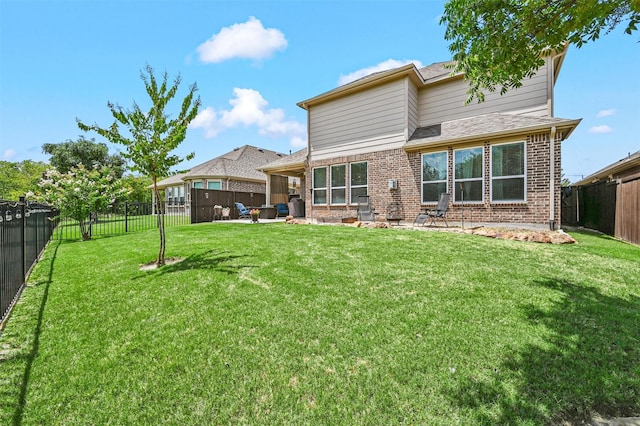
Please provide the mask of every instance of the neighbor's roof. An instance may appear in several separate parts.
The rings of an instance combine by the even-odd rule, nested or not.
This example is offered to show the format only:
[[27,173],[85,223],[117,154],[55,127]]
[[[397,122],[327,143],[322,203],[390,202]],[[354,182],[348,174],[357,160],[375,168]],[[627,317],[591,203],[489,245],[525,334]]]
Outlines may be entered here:
[[550,130],[554,126],[559,130],[565,131],[564,138],[568,137],[581,120],[573,120],[558,118],[538,117],[510,114],[492,113],[483,115],[448,121],[438,124],[417,128],[404,146],[406,151],[415,151],[420,149],[457,143],[476,141],[491,138],[521,135]]
[[[169,177],[157,182],[157,186],[161,189],[169,186],[173,186],[184,183],[183,179],[182,179],[185,175],[185,173],[181,173]],[[153,185],[150,185],[146,188],[153,188]]]
[[264,182],[266,178],[263,172],[259,171],[258,168],[268,163],[284,157],[286,155],[277,152],[248,145],[244,145],[229,152],[192,168],[190,171],[185,174],[184,179],[189,180],[197,178],[230,178],[240,180],[247,180],[260,181]]
[[623,171],[625,171],[634,167],[640,166],[640,151],[632,154],[631,153],[626,157],[616,162],[611,164],[600,170],[588,176],[577,182],[572,184],[572,186],[581,186],[593,183],[606,179],[611,175],[615,175]]
[[297,170],[305,167],[307,156],[307,148],[304,148],[291,154],[269,163],[262,166],[259,170],[266,171],[271,171],[276,170],[280,171],[293,170]]

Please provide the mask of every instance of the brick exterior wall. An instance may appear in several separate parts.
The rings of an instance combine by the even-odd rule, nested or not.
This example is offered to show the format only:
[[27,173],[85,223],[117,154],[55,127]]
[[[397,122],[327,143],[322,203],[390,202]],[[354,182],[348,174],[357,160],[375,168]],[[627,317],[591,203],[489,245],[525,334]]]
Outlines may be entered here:
[[224,190],[240,192],[245,192],[266,193],[266,183],[262,183],[245,181],[234,180],[230,180],[228,190],[226,184],[227,184],[226,179],[221,186]]
[[[338,164],[345,164],[364,161],[368,162],[368,192],[372,206],[379,213],[376,220],[385,221],[390,203],[398,203],[405,221],[411,223],[419,212],[426,208],[433,208],[435,203],[421,204],[421,152],[407,152],[402,149],[389,150],[350,156],[345,156],[319,161],[310,161],[306,176],[304,197],[306,201],[306,215],[308,219],[321,221],[327,219],[355,217],[357,213],[357,205],[337,206],[325,205],[315,207],[312,203],[312,178],[313,168]],[[550,134],[529,135],[526,139],[526,162],[527,168],[526,203],[492,203],[490,196],[490,161],[491,141],[484,142],[484,199],[482,203],[453,203],[453,151],[459,146],[447,146],[449,165],[448,187],[452,194],[452,202],[446,216],[447,220],[453,222],[461,222],[463,211],[465,223],[474,222],[535,224],[540,225],[549,223],[549,196]],[[554,214],[556,226],[560,226],[561,146],[562,134],[556,136],[555,153],[555,209]],[[398,187],[395,191],[388,188],[389,179],[398,179]],[[347,182],[349,182],[349,167],[347,167]],[[330,188],[327,188],[327,199],[329,199]]]

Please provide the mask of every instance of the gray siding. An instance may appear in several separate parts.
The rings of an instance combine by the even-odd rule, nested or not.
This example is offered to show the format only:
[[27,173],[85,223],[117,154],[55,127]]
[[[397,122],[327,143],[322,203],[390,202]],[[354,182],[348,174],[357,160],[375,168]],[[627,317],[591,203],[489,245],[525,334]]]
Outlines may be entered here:
[[517,89],[512,90],[501,96],[499,92],[485,93],[485,100],[482,104],[474,101],[468,105],[463,105],[467,97],[468,83],[462,79],[458,79],[427,87],[419,91],[420,126],[435,124],[447,121],[495,112],[508,113],[516,113],[537,116],[550,116],[548,107],[551,79],[549,75],[549,66],[543,66],[535,76],[523,82],[523,86]]
[[419,107],[418,102],[419,98],[418,91],[417,87],[413,85],[410,81],[407,81],[408,85],[408,134],[407,138],[411,136],[417,127],[419,127]]
[[[310,151],[314,159],[350,154],[357,152],[370,152],[382,149],[388,149],[403,146],[406,122],[406,100],[405,79],[400,79],[372,89],[312,107],[309,112]],[[388,146],[390,142],[394,147]]]

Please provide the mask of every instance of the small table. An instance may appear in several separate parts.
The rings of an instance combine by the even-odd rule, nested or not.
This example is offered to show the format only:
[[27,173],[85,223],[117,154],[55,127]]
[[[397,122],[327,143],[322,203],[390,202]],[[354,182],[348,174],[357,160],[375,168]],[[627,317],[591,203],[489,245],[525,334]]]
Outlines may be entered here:
[[260,216],[258,216],[262,219],[275,219],[276,215],[276,209],[273,205],[268,207],[259,207],[260,212]]

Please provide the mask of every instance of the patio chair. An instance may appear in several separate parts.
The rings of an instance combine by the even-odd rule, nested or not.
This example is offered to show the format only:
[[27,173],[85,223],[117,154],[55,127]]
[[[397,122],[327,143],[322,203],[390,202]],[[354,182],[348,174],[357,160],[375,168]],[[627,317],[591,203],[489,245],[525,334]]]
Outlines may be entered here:
[[426,211],[426,215],[431,219],[430,226],[435,224],[437,219],[443,220],[445,224],[448,228],[448,224],[446,221],[446,215],[449,205],[450,197],[450,193],[441,193],[440,198],[438,204],[435,209],[430,209]]
[[242,202],[236,202],[234,203],[239,213],[239,218],[250,218],[250,210],[245,207]]
[[223,207],[221,213],[221,219],[224,220],[230,220],[230,207]]
[[370,201],[370,196],[359,196],[358,201],[357,220],[365,222],[368,221],[375,221],[375,214],[374,210],[371,206]]
[[276,210],[276,217],[285,216],[285,217],[289,215],[289,210],[286,203],[277,203],[275,204]]

